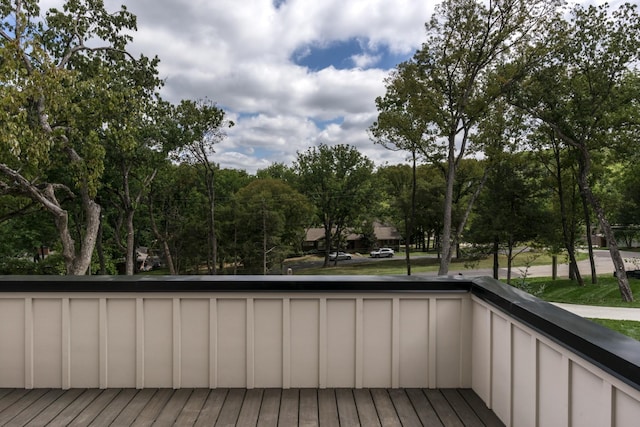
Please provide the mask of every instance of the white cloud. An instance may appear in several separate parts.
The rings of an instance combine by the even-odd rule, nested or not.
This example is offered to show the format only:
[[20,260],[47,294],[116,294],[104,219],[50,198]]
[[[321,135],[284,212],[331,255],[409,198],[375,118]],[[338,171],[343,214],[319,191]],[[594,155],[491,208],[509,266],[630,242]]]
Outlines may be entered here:
[[[389,70],[366,68],[376,65],[385,50],[410,56],[424,39],[424,24],[432,13],[433,5],[422,0],[286,0],[276,8],[271,0],[105,0],[107,9],[113,11],[123,3],[138,17],[138,28],[130,49],[135,54],[158,55],[161,60],[159,71],[166,84],[161,93],[169,101],[176,103],[183,99],[209,98],[225,109],[237,125],[228,131],[228,138],[218,146],[214,160],[222,166],[245,169],[251,173],[275,161],[292,163],[297,153],[321,142],[353,144],[378,163],[390,158],[389,152],[369,141],[366,130],[376,117],[375,97],[384,94],[384,82]],[[365,45],[362,53],[351,56],[352,69],[325,68],[315,72],[295,64],[291,55],[310,55],[309,46],[329,46],[332,42],[356,39]],[[62,0],[41,0],[42,9],[62,4]],[[321,128],[317,124],[343,118],[342,124]]]

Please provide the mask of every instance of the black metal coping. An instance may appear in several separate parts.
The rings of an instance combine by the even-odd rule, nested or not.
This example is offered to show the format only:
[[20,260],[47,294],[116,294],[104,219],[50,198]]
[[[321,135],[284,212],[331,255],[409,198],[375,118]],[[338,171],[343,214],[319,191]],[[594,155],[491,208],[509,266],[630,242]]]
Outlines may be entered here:
[[488,302],[562,346],[576,353],[592,363],[636,389],[640,391],[640,342],[582,317],[574,314],[491,278],[479,278],[472,281],[471,293]]
[[634,388],[640,391],[640,341],[635,340],[571,313],[491,278],[468,279],[462,276],[440,277],[398,276],[0,276],[0,293],[34,293],[38,292],[73,293],[96,293],[207,292],[252,292],[261,293],[294,292],[369,293],[402,292],[412,293],[421,292],[469,292],[564,347],[574,352]]

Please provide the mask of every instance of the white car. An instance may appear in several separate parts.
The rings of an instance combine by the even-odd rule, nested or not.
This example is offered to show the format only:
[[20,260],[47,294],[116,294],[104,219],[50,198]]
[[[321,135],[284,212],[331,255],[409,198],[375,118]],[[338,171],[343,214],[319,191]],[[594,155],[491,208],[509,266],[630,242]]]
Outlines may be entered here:
[[374,258],[391,257],[395,256],[394,255],[394,250],[390,248],[381,248],[370,252],[370,256]]
[[333,252],[329,254],[329,257],[330,261],[341,260],[349,260],[351,259],[351,255],[347,253],[341,252]]

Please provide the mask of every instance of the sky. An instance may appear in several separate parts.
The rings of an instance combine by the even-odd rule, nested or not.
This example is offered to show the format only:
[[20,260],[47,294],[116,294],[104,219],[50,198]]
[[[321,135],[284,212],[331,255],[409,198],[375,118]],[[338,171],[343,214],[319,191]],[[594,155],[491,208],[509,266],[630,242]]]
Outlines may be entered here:
[[[377,164],[395,164],[405,161],[405,154],[390,151],[371,142],[367,130],[377,117],[375,97],[385,95],[384,79],[396,64],[412,56],[425,39],[424,23],[431,17],[435,1],[418,0],[105,0],[107,11],[116,11],[123,3],[137,18],[138,29],[128,50],[136,55],[158,56],[160,77],[166,81],[160,95],[176,105],[183,99],[198,100],[207,98],[225,110],[227,118],[235,122],[235,126],[227,131],[227,138],[217,146],[212,160],[224,168],[242,169],[252,174],[276,162],[292,165],[298,153],[320,144],[350,144]],[[53,6],[60,7],[63,0],[41,0],[41,13]]]
[[[227,131],[227,138],[218,144],[211,160],[226,168],[242,169],[252,174],[276,162],[292,165],[298,154],[320,144],[350,144],[378,165],[402,163],[407,159],[405,154],[388,150],[370,140],[367,130],[376,119],[375,97],[385,94],[384,79],[397,64],[411,57],[425,40],[425,23],[431,16],[438,1],[432,0],[105,0],[107,11],[116,11],[123,3],[137,18],[138,29],[128,50],[135,55],[158,56],[160,77],[166,81],[160,95],[175,105],[184,99],[214,101],[236,125]],[[61,7],[62,0],[41,0],[41,12],[53,6]]]

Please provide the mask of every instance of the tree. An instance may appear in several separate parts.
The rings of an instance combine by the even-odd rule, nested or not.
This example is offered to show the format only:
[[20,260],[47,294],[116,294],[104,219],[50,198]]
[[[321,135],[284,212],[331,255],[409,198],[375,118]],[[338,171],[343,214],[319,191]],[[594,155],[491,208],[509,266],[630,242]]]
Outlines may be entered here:
[[[144,58],[136,61],[125,53],[126,44],[132,38],[125,32],[135,29],[135,17],[124,8],[115,13],[106,12],[102,0],[67,1],[63,11],[52,9],[46,13],[44,21],[39,20],[39,6],[36,0],[26,0],[13,3],[2,2],[0,31],[0,124],[0,154],[3,160],[0,164],[0,192],[20,194],[31,199],[52,215],[60,238],[67,274],[85,274],[89,267],[99,227],[101,207],[94,201],[103,171],[104,144],[99,131],[117,119],[124,99],[117,94],[123,86],[114,86],[114,77],[125,65],[134,70],[153,68],[153,64]],[[75,224],[83,231],[74,237],[68,210],[61,198],[78,196],[82,207],[83,224]]]
[[[404,213],[403,223],[407,248],[405,259],[407,270],[407,275],[411,275],[411,260],[408,246],[413,232],[416,219],[417,167],[418,154],[421,154],[428,159],[438,163],[438,152],[431,152],[433,144],[429,142],[433,139],[428,118],[433,115],[424,110],[430,106],[421,99],[421,91],[419,86],[416,62],[408,61],[398,65],[397,69],[386,80],[386,96],[376,98],[376,104],[379,112],[377,121],[369,128],[373,141],[391,150],[400,150],[409,152],[412,168],[409,194],[410,198],[408,209],[401,209]],[[405,194],[404,187],[401,193],[395,194]]]
[[549,127],[566,148],[576,155],[580,191],[593,210],[606,237],[618,279],[619,287],[623,300],[630,302],[633,298],[625,271],[624,261],[621,256],[611,226],[599,199],[593,190],[591,181],[594,156],[598,153],[620,153],[628,150],[629,142],[634,140],[632,132],[637,129],[638,75],[633,69],[640,58],[640,19],[634,6],[626,4],[611,13],[607,4],[597,7],[574,7],[570,21],[555,23],[550,40],[554,41],[549,57],[533,71],[531,76],[513,92],[512,102]]
[[[101,130],[102,137],[107,141],[105,159],[105,189],[116,196],[109,205],[118,208],[119,213],[117,217],[115,242],[125,255],[125,274],[133,275],[135,270],[136,252],[134,217],[157,173],[158,167],[166,158],[172,142],[166,140],[166,105],[154,96],[154,91],[161,83],[154,74],[147,74],[123,68],[120,75],[122,89],[117,92],[118,96],[127,97],[122,101],[123,107],[119,112],[120,120]],[[122,239],[123,229],[126,236]],[[126,91],[130,87],[136,90]]]
[[316,208],[318,217],[324,228],[326,249],[324,263],[325,267],[329,265],[329,252],[333,249],[341,249],[334,246],[335,242],[348,226],[358,223],[366,213],[367,207],[371,205],[376,194],[372,179],[373,169],[373,163],[353,147],[346,145],[327,146],[323,144],[319,146],[311,148],[306,153],[298,153],[294,168],[298,176],[298,184],[301,193],[305,194]]
[[478,208],[470,229],[466,236],[472,242],[492,245],[494,257],[494,278],[498,279],[498,253],[501,248],[506,248],[507,260],[507,283],[511,283],[512,263],[516,256],[521,253],[515,250],[518,245],[525,244],[535,239],[539,232],[548,221],[546,213],[544,209],[546,194],[540,191],[540,184],[537,179],[539,175],[539,165],[531,160],[531,156],[526,153],[505,153],[498,159],[493,159],[487,166],[490,170],[486,184],[485,189],[478,199]]
[[217,242],[215,212],[216,197],[215,192],[215,176],[216,164],[209,159],[215,152],[214,146],[223,140],[226,135],[223,131],[224,126],[233,126],[233,122],[225,121],[225,112],[210,101],[206,100],[196,102],[184,100],[180,103],[175,112],[180,133],[178,137],[181,142],[178,151],[178,158],[191,164],[197,165],[201,172],[206,186],[206,196],[209,202],[207,218],[208,222],[209,256],[207,262],[210,274],[217,274]]
[[271,266],[279,264],[289,252],[294,251],[304,237],[313,209],[308,200],[297,191],[282,181],[268,178],[255,180],[238,192],[236,199],[236,219],[238,226],[238,238],[242,243],[241,256],[245,271],[267,273]]
[[427,40],[413,58],[417,64],[421,98],[426,105],[423,110],[429,112],[429,123],[437,137],[436,143],[443,142],[440,146],[447,164],[443,223],[442,256],[439,275],[447,274],[453,250],[465,225],[460,224],[454,234],[452,219],[455,177],[459,161],[467,154],[469,140],[478,122],[485,114],[487,109],[514,82],[521,78],[529,65],[526,60],[513,62],[508,66],[503,66],[515,51],[527,45],[542,33],[544,27],[554,15],[559,2],[552,0],[499,0],[486,3],[469,0],[445,0],[437,9],[431,20],[426,24]]

